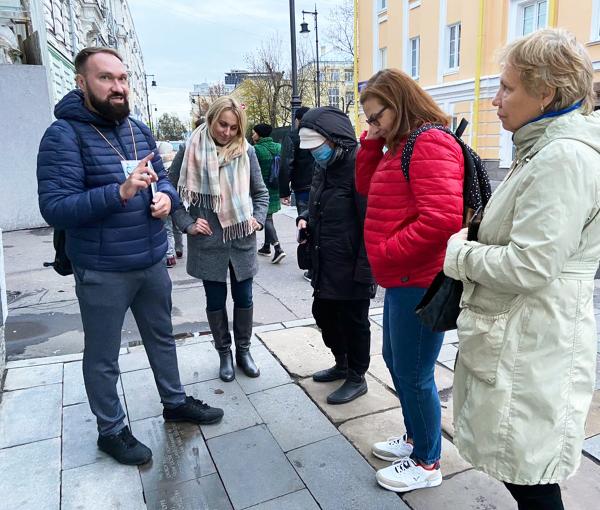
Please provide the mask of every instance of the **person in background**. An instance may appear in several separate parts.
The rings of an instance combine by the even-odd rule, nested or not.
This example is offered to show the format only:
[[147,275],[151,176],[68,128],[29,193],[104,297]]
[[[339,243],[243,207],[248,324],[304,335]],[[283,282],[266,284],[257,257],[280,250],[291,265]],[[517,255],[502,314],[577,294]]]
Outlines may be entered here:
[[563,29],[544,29],[510,43],[501,53],[500,87],[493,101],[504,129],[512,132],[517,154],[508,175],[495,191],[483,214],[476,241],[467,241],[464,229],[449,240],[444,266],[445,274],[463,282],[462,310],[458,320],[459,353],[456,364],[453,389],[455,441],[460,454],[475,467],[504,483],[522,510],[563,510],[560,484],[575,472],[580,464],[586,420],[593,394],[596,371],[597,334],[594,313],[594,278],[600,258],[600,118],[594,113],[593,66],[585,48]]
[[278,239],[272,215],[281,209],[278,187],[271,184],[271,174],[273,162],[276,156],[280,156],[281,150],[281,144],[274,142],[270,135],[272,131],[272,126],[268,124],[262,123],[254,126],[252,133],[252,139],[257,157],[261,170],[263,178],[269,192],[269,206],[264,229],[265,233],[264,245],[258,250],[258,254],[264,256],[271,256],[271,244],[274,248],[274,251],[271,263],[276,264],[280,262],[286,255],[282,248]]
[[264,184],[254,148],[245,141],[246,121],[245,112],[236,99],[225,95],[212,103],[206,114],[206,122],[195,129],[187,142],[183,158],[175,158],[168,177],[177,187],[181,197],[189,204],[189,212],[182,207],[174,210],[173,217],[177,226],[188,235],[187,273],[202,280],[206,298],[206,313],[215,346],[220,358],[219,376],[225,382],[235,379],[226,305],[228,274],[231,282],[231,291],[234,303],[233,330],[236,349],[235,357],[237,366],[249,377],[257,377],[261,374],[250,353],[253,321],[253,299],[252,292],[253,278],[258,271],[256,233],[264,227],[269,200],[269,194]]
[[[280,195],[282,204],[286,205],[290,205],[290,197],[291,191],[293,191],[298,215],[304,214],[308,207],[309,194],[314,170],[315,170],[315,162],[309,150],[300,148],[300,140],[298,132],[300,122],[305,114],[309,111],[309,107],[301,107],[295,112],[294,127],[286,140],[285,149],[282,156],[282,164],[279,183],[280,185]],[[311,270],[304,272],[304,277],[307,281],[311,280]]]
[[[83,376],[90,409],[96,417],[98,429],[98,448],[123,464],[138,465],[150,461],[153,452],[132,435],[117,392],[122,329],[126,312],[130,309],[137,323],[161,399],[165,421],[186,421],[198,424],[216,423],[222,419],[223,411],[185,394],[180,378],[171,319],[171,282],[164,263],[167,241],[162,219],[180,204],[177,194],[167,178],[150,129],[130,116],[128,74],[121,56],[113,48],[89,47],[80,51],[75,59],[77,89],[68,93],[55,107],[56,121],[47,129],[40,144],[37,173],[40,211],[47,223],[66,232],[66,252],[72,264],[84,333]],[[157,191],[152,197],[151,185],[154,181]]]
[[441,348],[444,335],[425,327],[414,311],[442,266],[447,242],[451,234],[462,226],[464,161],[461,147],[451,135],[437,129],[428,130],[417,136],[409,166],[409,182],[405,178],[400,165],[408,135],[428,122],[448,126],[449,119],[428,94],[409,76],[399,70],[387,69],[377,73],[370,78],[359,97],[370,128],[361,136],[356,167],[356,188],[368,198],[365,225],[365,242],[370,263],[377,283],[385,288],[383,328],[383,356],[391,375],[403,412],[405,432],[373,445],[372,454],[393,464],[377,471],[376,480],[382,487],[399,493],[442,484],[440,464],[442,438],[441,431],[441,408],[434,377],[435,363]]
[[370,326],[368,314],[371,299],[374,295],[374,283],[367,259],[363,239],[363,224],[366,205],[365,199],[356,193],[354,185],[354,169],[357,144],[353,127],[347,116],[336,107],[313,108],[305,114],[300,125],[300,148],[309,150],[316,163],[308,207],[297,219],[300,239],[308,238],[312,268],[312,285],[314,289],[312,311],[326,346],[330,348],[335,358],[335,366],[315,373],[312,378],[317,382],[344,381],[342,385],[327,397],[328,404],[342,404],[350,402],[368,391],[365,375],[370,363]]
[[[167,236],[168,243],[166,263],[167,268],[173,268],[176,264],[176,259],[182,258],[183,254],[183,246],[182,233],[173,224],[171,215],[168,215],[164,220]],[[172,146],[169,142],[162,141],[157,144],[158,152],[162,159],[165,170],[168,174],[169,169],[176,154]]]

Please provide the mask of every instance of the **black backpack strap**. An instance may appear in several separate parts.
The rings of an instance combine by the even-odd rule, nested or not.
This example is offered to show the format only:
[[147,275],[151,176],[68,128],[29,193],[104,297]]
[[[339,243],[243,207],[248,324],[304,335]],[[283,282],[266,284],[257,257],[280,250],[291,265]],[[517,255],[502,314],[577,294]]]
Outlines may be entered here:
[[410,133],[401,155],[401,162],[402,170],[406,180],[409,181],[409,168],[411,159],[416,141],[419,135],[431,129],[440,129],[454,134],[441,124],[435,124],[425,124]]

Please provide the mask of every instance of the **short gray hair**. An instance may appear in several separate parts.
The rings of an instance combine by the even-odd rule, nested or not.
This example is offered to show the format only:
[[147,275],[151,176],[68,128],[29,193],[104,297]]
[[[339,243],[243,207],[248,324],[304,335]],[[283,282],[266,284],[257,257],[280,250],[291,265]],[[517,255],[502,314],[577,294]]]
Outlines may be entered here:
[[547,111],[556,111],[570,106],[579,101],[583,102],[580,110],[586,115],[594,110],[593,69],[591,60],[583,45],[578,42],[573,34],[563,29],[548,28],[537,31],[525,37],[515,40],[500,51],[500,64],[509,65],[516,69],[525,88],[531,95],[538,95],[546,85],[557,89],[553,102],[548,106]]

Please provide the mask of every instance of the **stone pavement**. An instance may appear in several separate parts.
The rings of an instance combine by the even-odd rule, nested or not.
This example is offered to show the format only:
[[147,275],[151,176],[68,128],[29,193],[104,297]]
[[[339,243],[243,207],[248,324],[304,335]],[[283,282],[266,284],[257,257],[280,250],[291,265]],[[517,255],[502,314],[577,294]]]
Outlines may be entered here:
[[[139,468],[120,465],[97,450],[95,422],[88,407],[81,374],[81,354],[9,362],[0,409],[0,507],[10,509],[178,509],[331,510],[438,509],[508,510],[517,508],[501,484],[474,470],[459,457],[452,443],[450,395],[453,375],[451,369],[456,352],[456,334],[448,334],[438,362],[436,377],[443,402],[444,428],[442,469],[446,480],[440,487],[398,496],[377,487],[373,470],[386,464],[369,455],[371,442],[402,432],[402,415],[381,356],[381,309],[371,310],[373,337],[372,361],[368,376],[369,393],[346,406],[328,406],[324,398],[338,383],[314,384],[309,375],[332,362],[311,319],[256,327],[253,352],[263,374],[255,380],[238,373],[236,381],[225,384],[217,378],[218,361],[208,335],[197,335],[177,342],[182,381],[188,392],[226,410],[221,424],[199,427],[186,424],[165,424],[160,416],[162,409],[143,347],[123,348],[119,389],[133,433],[153,449],[153,463]],[[579,472],[562,487],[567,510],[594,509],[600,496],[600,394],[597,390],[587,426],[586,452]]]

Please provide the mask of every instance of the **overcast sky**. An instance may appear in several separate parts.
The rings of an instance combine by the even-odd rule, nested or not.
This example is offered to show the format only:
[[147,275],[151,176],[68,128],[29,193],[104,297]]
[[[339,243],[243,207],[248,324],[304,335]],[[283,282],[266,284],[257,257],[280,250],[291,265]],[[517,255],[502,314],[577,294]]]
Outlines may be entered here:
[[[289,62],[290,56],[289,0],[128,0],[143,54],[146,74],[156,74],[157,88],[149,88],[151,104],[155,104],[159,112],[152,112],[154,117],[166,112],[178,114],[183,120],[189,116],[190,105],[188,95],[195,83],[223,81],[225,72],[234,69],[243,69],[247,67],[244,57],[264,41],[275,35],[279,36],[283,44],[282,53]],[[317,0],[316,4],[319,15],[319,39],[323,38],[329,10],[341,0]],[[295,0],[297,29],[302,20],[301,10],[314,10],[315,0]],[[311,15],[309,22],[312,31],[314,21]],[[314,31],[309,36],[314,45]]]

